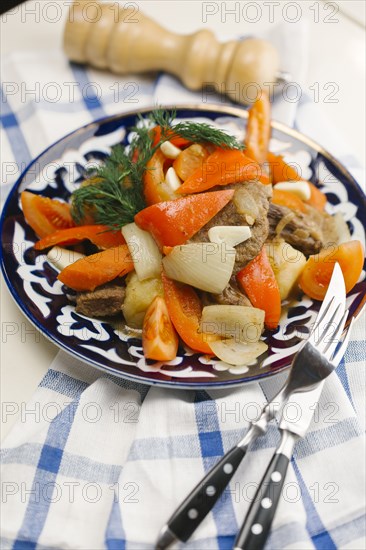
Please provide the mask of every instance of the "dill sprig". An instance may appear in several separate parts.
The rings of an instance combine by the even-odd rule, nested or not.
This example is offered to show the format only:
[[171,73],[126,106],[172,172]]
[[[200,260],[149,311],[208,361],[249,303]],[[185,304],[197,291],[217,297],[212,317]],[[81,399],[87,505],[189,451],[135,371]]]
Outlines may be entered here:
[[188,121],[172,124],[177,115],[175,110],[169,111],[161,109],[157,109],[151,114],[151,119],[155,124],[160,126],[162,130],[162,142],[178,136],[189,140],[193,142],[204,143],[210,143],[216,146],[224,148],[243,150],[244,144],[240,143],[236,138],[230,135],[225,131],[205,123],[197,123]]
[[[88,174],[88,180],[72,193],[72,216],[77,224],[83,224],[90,216],[94,223],[106,225],[112,230],[117,230],[129,223],[133,222],[135,215],[146,206],[143,194],[143,177],[148,161],[163,142],[177,136],[187,139],[192,142],[209,143],[225,148],[242,150],[243,146],[236,139],[225,132],[207,124],[191,122],[180,122],[173,125],[177,112],[157,109],[146,119],[140,116],[138,124],[129,130],[135,134],[129,146],[118,145],[112,148],[111,155],[105,159],[104,164]],[[160,126],[161,132],[159,141],[154,145],[154,134],[150,129],[154,126]]]
[[142,189],[142,166],[138,163],[134,163],[121,144],[113,147],[110,156],[105,160],[104,164],[94,172],[93,177],[72,194],[72,214],[76,223],[81,223],[90,215],[95,223],[105,225],[114,230],[120,229],[124,225],[133,222],[135,214],[146,206],[144,201]]

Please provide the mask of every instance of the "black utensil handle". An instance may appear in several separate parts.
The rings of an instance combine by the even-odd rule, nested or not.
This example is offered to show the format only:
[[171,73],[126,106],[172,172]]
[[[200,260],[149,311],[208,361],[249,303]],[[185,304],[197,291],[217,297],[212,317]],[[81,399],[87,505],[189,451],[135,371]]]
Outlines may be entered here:
[[253,501],[250,507],[241,529],[234,544],[234,550],[261,550],[264,546],[270,530],[273,519],[275,515],[285,478],[290,459],[287,455],[280,453],[275,453],[259,486]]
[[169,520],[167,525],[180,541],[186,542],[201,522],[211,510],[227,486],[245,455],[246,451],[246,447],[242,447],[236,446],[229,451],[208,473],[187,497]]

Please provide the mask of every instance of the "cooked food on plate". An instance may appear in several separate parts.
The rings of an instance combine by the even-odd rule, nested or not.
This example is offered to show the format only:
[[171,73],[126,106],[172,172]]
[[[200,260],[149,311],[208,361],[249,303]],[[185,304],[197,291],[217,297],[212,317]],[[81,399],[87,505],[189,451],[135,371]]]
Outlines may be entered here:
[[340,214],[332,216],[326,212],[327,199],[321,190],[284,161],[283,157],[270,152],[270,107],[268,97],[263,93],[250,110],[244,143],[215,126],[191,121],[176,121],[173,113],[157,110],[147,119],[142,118],[134,128],[132,141],[127,145],[117,145],[103,162],[94,167],[66,203],[25,191],[20,196],[25,219],[39,237],[33,248],[44,254],[59,273],[57,277],[80,315],[107,319],[117,316],[123,317],[127,326],[140,331],[145,358],[165,362],[175,359],[180,343],[196,352],[215,356],[229,365],[248,365],[268,349],[263,337],[264,330],[278,330],[282,309],[288,307],[292,298],[302,292],[314,300],[322,300],[327,290],[334,263],[339,261],[349,292],[361,275],[364,254],[361,242],[351,239],[347,225]]

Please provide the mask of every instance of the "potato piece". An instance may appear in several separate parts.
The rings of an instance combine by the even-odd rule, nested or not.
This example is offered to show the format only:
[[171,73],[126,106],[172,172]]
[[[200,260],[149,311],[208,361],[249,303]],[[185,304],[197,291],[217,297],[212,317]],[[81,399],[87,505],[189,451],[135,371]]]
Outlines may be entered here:
[[287,299],[296,285],[298,279],[306,263],[306,257],[300,252],[284,241],[274,241],[266,244],[266,251],[280,290],[281,300]]
[[122,306],[122,312],[129,327],[136,328],[142,328],[143,324],[143,321],[146,311],[156,296],[163,296],[163,286],[160,278],[153,278],[140,281],[139,280],[135,272],[129,275],[126,279],[126,293],[124,302]]
[[201,322],[201,331],[206,333],[219,335],[224,337],[233,339],[238,342],[257,342],[262,334],[264,322],[264,311],[260,309],[252,307],[233,305],[211,305],[203,308]]

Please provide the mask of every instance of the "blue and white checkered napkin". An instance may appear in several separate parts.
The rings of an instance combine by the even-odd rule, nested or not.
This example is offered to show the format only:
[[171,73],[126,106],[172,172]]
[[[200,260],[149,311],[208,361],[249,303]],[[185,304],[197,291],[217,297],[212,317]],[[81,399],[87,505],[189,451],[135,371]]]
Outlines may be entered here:
[[[105,375],[60,351],[27,407],[37,412],[17,424],[5,441],[2,453],[2,549],[63,548],[144,550],[152,547],[160,528],[181,500],[211,466],[245,433],[248,423],[280,387],[283,377],[227,391],[172,391],[135,384]],[[346,549],[365,548],[364,489],[364,370],[365,344],[360,322],[355,328],[345,360],[327,381],[308,434],[297,446],[290,467],[282,499],[267,547],[273,549],[293,548]],[[1,179],[5,195],[20,168],[62,135],[95,118],[156,103],[199,102],[200,97],[186,90],[172,78],[165,75],[153,82],[147,78],[121,78],[69,65],[61,52],[15,52],[3,62],[3,113],[1,118],[2,160],[7,162],[7,175]],[[275,426],[271,426],[268,435],[255,445],[223,497],[189,542],[187,548],[201,549],[230,548],[259,481],[279,439]],[[273,116],[296,126],[326,146],[329,137],[312,104],[305,101],[299,105],[276,103]],[[293,26],[296,41],[283,32],[274,37],[282,52],[283,67],[296,74],[296,67],[303,67],[302,51],[293,47],[300,44],[298,31]],[[346,149],[335,142],[329,148],[340,157]],[[93,95],[90,82],[98,83],[99,94]]]

